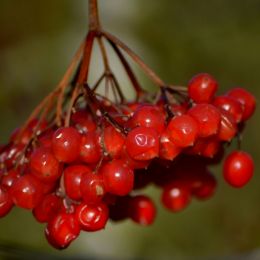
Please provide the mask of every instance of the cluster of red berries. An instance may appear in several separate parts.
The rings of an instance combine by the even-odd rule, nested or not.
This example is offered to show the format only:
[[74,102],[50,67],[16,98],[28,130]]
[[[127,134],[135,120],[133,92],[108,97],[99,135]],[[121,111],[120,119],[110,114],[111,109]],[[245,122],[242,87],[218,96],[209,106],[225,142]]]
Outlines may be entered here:
[[[141,194],[139,190],[150,184],[154,184],[162,189],[161,202],[170,211],[177,212],[185,208],[190,203],[192,196],[202,200],[211,197],[214,193],[217,181],[207,167],[220,162],[224,155],[224,145],[241,133],[245,122],[253,114],[255,107],[255,99],[246,89],[236,88],[221,96],[215,96],[218,85],[212,76],[205,74],[199,74],[190,81],[182,102],[170,102],[164,93],[171,90],[165,87],[160,97],[152,101],[133,102],[118,104],[96,97],[97,105],[83,107],[75,105],[70,121],[70,126],[61,127],[47,121],[32,120],[22,132],[18,130],[11,136],[9,144],[0,148],[0,217],[5,216],[14,205],[31,211],[38,222],[46,223],[45,234],[50,244],[57,248],[66,248],[79,234],[81,230],[91,232],[103,229],[109,219],[116,221],[129,218],[142,225],[149,225],[153,223],[156,213],[156,208],[151,198]],[[223,171],[225,180],[234,187],[242,187],[252,178],[254,165],[252,159],[246,152],[234,151],[225,159]],[[35,127],[38,131],[33,135]]]

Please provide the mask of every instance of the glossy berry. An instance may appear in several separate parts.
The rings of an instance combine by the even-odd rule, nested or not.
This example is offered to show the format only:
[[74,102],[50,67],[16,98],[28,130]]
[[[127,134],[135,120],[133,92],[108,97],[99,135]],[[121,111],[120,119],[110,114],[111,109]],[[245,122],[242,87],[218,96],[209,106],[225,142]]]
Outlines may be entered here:
[[14,169],[11,170],[6,173],[8,174],[3,175],[2,179],[1,180],[1,186],[2,186],[4,190],[9,190],[20,176],[20,174],[18,170]]
[[147,127],[155,129],[158,133],[160,133],[164,130],[165,126],[165,118],[160,109],[155,106],[149,105],[140,105],[134,113],[132,119],[130,120],[130,124],[131,128],[133,128],[139,126]]
[[82,175],[80,187],[81,196],[82,196],[84,202],[88,204],[96,204],[100,203],[104,196],[106,192],[104,185],[103,175],[99,174],[95,174],[91,172],[92,173],[86,173]]
[[121,133],[114,127],[113,126],[109,126],[104,129],[103,137],[104,139],[104,146],[106,151],[109,155],[110,157],[114,158],[118,158],[122,155],[121,154],[125,141],[125,136]]
[[220,111],[214,106],[210,104],[198,104],[191,108],[188,112],[190,116],[191,116],[197,121],[199,129],[198,135],[201,137],[207,137],[213,135],[217,133],[219,129],[221,117]]
[[161,199],[163,205],[169,210],[174,212],[178,212],[183,210],[183,209],[187,207],[191,200],[191,193],[189,189],[186,185],[181,182],[179,182],[173,181],[173,182],[169,184],[164,187]]
[[74,161],[78,158],[80,150],[81,135],[79,133],[75,128],[71,127],[63,127],[58,129],[57,129],[53,135],[52,142],[52,147],[55,157],[61,162],[70,163]]
[[54,194],[49,194],[45,196],[44,197],[41,201],[33,210],[33,214],[35,218],[38,222],[43,223],[48,222],[58,214],[61,208],[62,204],[62,200]]
[[225,111],[222,111],[221,114],[221,118],[219,130],[217,135],[219,140],[224,141],[231,141],[236,135],[238,131],[237,125],[233,117]]
[[141,225],[146,226],[153,224],[154,221],[156,216],[156,208],[153,202],[149,197],[142,195],[137,195],[139,196],[132,197],[129,202],[129,215],[132,220],[137,223]]
[[97,231],[103,229],[104,229],[108,219],[109,212],[108,208],[106,204],[102,203],[95,205],[90,205],[83,203],[77,207],[76,212],[75,214],[78,221],[82,230],[87,231]]
[[107,163],[102,167],[101,172],[103,176],[104,180],[104,182],[105,190],[113,194],[121,196],[127,195],[128,193],[132,191],[134,183],[134,174],[133,170],[126,165],[123,160],[114,160],[108,163]]
[[6,216],[11,210],[13,206],[13,203],[11,197],[7,191],[5,191],[0,185],[0,218]]
[[188,84],[188,92],[191,99],[196,103],[207,103],[211,101],[214,96],[215,92],[217,91],[218,85],[217,81],[210,75],[205,73],[201,73],[193,77]]
[[177,116],[171,119],[168,126],[167,127],[167,132],[171,141],[177,146],[182,147],[187,147],[193,145],[198,135],[198,133],[199,129],[198,124],[195,119],[188,115],[180,115],[182,116]]
[[30,163],[30,167],[32,174],[44,182],[53,182],[55,181],[61,176],[62,172],[62,167],[52,152],[49,148],[40,147],[33,152],[31,156]]
[[28,174],[21,177],[17,180],[9,191],[12,199],[15,205],[22,208],[29,209],[33,209],[41,200],[43,196],[43,184],[37,179],[33,176],[29,174]]
[[93,173],[92,172],[90,168],[84,165],[73,165],[69,166],[65,169],[63,174],[65,191],[67,196],[71,199],[74,200],[79,200],[82,198],[81,189],[80,190],[81,185],[81,181],[83,176],[89,174]]
[[235,151],[228,155],[224,162],[223,171],[224,177],[227,182],[228,183],[232,186],[236,188],[240,188],[244,186],[249,182],[253,175],[254,169],[254,165],[253,161],[251,157],[248,153],[241,151]]
[[80,232],[80,227],[78,222],[76,219],[74,214],[60,213],[50,221],[45,229],[45,234],[48,241],[51,245],[58,249],[63,249],[69,246],[71,242],[77,238]]
[[93,119],[91,115],[91,114],[84,110],[79,110],[72,114],[71,119],[72,122],[76,129],[83,133],[94,131],[96,130],[96,124]]
[[181,153],[182,148],[176,145],[170,140],[169,135],[165,130],[161,135],[160,140],[160,145],[159,156],[161,159],[168,160],[172,160],[176,157]]
[[233,117],[236,123],[239,123],[242,119],[243,111],[243,107],[241,103],[237,100],[234,98],[230,96],[219,96],[214,99],[213,104],[214,105],[219,108],[219,109],[224,110]]
[[249,119],[253,114],[255,110],[256,105],[256,101],[254,96],[249,92],[247,90],[238,87],[231,90],[226,94],[231,97],[232,97],[241,103],[243,107],[243,110],[242,121],[245,121]]
[[126,140],[126,149],[128,154],[135,160],[149,160],[159,156],[159,137],[157,131],[151,128],[140,126],[142,127],[139,127],[135,128],[128,133]]
[[98,133],[93,131],[91,132],[87,132],[86,134],[82,135],[80,146],[80,157],[79,157],[81,161],[86,163],[91,164],[97,163],[100,159],[102,154],[102,152],[100,144],[100,137]]

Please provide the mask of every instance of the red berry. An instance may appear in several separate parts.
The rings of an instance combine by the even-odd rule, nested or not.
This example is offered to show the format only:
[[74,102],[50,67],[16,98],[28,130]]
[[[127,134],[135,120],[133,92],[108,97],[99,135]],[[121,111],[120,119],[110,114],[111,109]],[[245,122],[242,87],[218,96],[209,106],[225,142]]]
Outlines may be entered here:
[[131,219],[137,223],[144,226],[150,225],[154,222],[156,214],[156,208],[153,202],[149,197],[141,195],[137,195],[139,196],[132,197],[129,202],[130,203],[129,210],[129,214]]
[[114,160],[108,163],[107,163],[102,167],[101,172],[103,176],[104,180],[105,190],[113,194],[121,196],[127,195],[128,193],[132,191],[134,183],[134,174],[133,170],[126,165],[124,161],[120,160]]
[[7,191],[3,191],[5,190],[0,186],[0,218],[6,216],[11,210],[13,206],[13,203],[11,197]]
[[86,163],[91,164],[97,163],[100,159],[102,154],[102,152],[100,144],[100,137],[98,133],[91,131],[93,132],[87,132],[86,134],[82,135],[80,146],[80,160]]
[[64,180],[64,185],[66,194],[70,199],[75,200],[79,200],[82,198],[81,189],[80,190],[81,185],[81,181],[84,175],[92,173],[89,167],[88,167],[84,165],[71,165],[73,166],[68,166],[64,171],[64,176],[63,174]]
[[241,151],[235,151],[228,155],[224,162],[223,171],[223,172],[225,180],[232,186],[238,188],[245,186],[250,180],[252,178],[254,169],[254,165],[253,161],[251,157],[248,153]]
[[17,180],[9,191],[13,201],[16,206],[27,209],[33,209],[41,200],[43,196],[43,186],[41,182],[33,176],[29,174],[28,174],[21,177]]
[[91,115],[91,114],[84,110],[79,110],[72,114],[71,119],[72,122],[79,131],[83,133],[94,131],[96,130],[96,124],[93,119]]
[[7,174],[4,175],[1,180],[1,185],[5,190],[9,190],[20,176],[19,172],[17,170],[13,169],[9,171],[8,170]]
[[106,191],[105,190],[103,178],[104,177],[100,174],[95,174],[91,172],[92,173],[86,173],[82,175],[80,187],[81,194],[83,199],[85,203],[90,204],[96,204],[100,203],[105,194]]
[[62,204],[62,200],[54,194],[47,194],[42,200],[33,210],[33,214],[37,221],[41,223],[48,222],[58,214],[61,208]]
[[58,249],[63,249],[69,246],[71,242],[77,238],[80,232],[80,227],[78,222],[76,219],[74,214],[59,213],[59,214],[50,221],[47,226],[45,230],[45,234],[48,241],[51,245]]
[[255,110],[256,105],[256,101],[254,96],[249,92],[247,90],[238,87],[231,90],[226,94],[231,97],[232,97],[241,103],[243,107],[243,110],[242,121],[245,121],[250,118],[253,114]]
[[95,205],[90,205],[83,203],[77,207],[76,212],[76,217],[79,223],[82,230],[87,231],[97,231],[105,228],[105,226],[107,222],[109,213],[108,208],[106,204],[102,203]]
[[216,91],[217,91],[218,85],[217,81],[210,75],[205,73],[201,73],[193,77],[188,84],[188,92],[190,97],[194,102],[199,103],[207,103],[211,101]]
[[219,129],[221,117],[220,111],[214,106],[210,104],[198,104],[190,109],[188,113],[191,116],[198,122],[199,130],[199,136],[202,137],[207,137],[213,135],[217,133]]
[[235,121],[232,116],[225,111],[222,111],[221,114],[221,120],[218,134],[217,135],[219,140],[224,141],[231,141],[233,137],[237,134],[238,131],[236,122]]
[[49,148],[41,147],[40,147],[33,152],[30,158],[30,167],[32,174],[44,182],[53,182],[57,180],[61,176],[62,172],[62,167],[52,152]]
[[241,121],[243,112],[243,107],[241,103],[237,100],[234,98],[230,96],[219,96],[214,99],[213,104],[214,105],[219,108],[219,109],[224,110],[233,117],[236,123],[238,123]]
[[197,137],[199,129],[198,124],[195,119],[188,115],[180,115],[182,116],[177,116],[172,119],[171,120],[167,128],[167,132],[171,141],[177,146],[182,147],[187,147],[193,145]]
[[161,199],[162,203],[165,207],[171,211],[176,212],[178,212],[182,210],[187,207],[190,202],[191,198],[191,193],[189,189],[186,185],[181,182],[173,181],[173,182],[169,184],[164,187]]
[[113,158],[119,158],[125,142],[125,138],[123,134],[122,134],[112,126],[109,126],[104,129],[104,144],[106,152]]
[[165,126],[165,117],[162,113],[158,107],[151,105],[140,105],[134,113],[133,116],[130,120],[130,127],[133,128],[139,126],[147,127],[155,129],[158,133],[160,133],[164,130]]
[[130,131],[126,139],[126,149],[128,154],[135,160],[149,160],[154,158],[158,156],[159,154],[159,138],[158,133],[154,129],[140,126]]
[[67,163],[70,163],[74,161],[78,158],[80,150],[81,135],[79,133],[75,128],[71,127],[64,127],[57,129],[54,134],[52,140],[52,148],[55,156],[59,161]]

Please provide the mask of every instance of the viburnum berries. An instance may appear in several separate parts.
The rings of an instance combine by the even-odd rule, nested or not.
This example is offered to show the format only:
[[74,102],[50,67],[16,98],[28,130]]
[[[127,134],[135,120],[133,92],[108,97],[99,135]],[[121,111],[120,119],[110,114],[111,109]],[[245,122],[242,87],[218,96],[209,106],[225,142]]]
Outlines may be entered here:
[[[152,199],[141,193],[146,186],[154,185],[161,190],[161,202],[165,208],[174,213],[184,210],[194,199],[203,200],[211,198],[216,191],[217,181],[209,167],[222,161],[226,147],[232,140],[240,135],[247,121],[253,114],[256,104],[254,96],[243,88],[234,88],[217,97],[218,82],[210,74],[202,73],[194,76],[186,87],[167,85],[135,54],[123,43],[114,36],[103,30],[93,22],[97,17],[91,14],[92,26],[83,46],[79,49],[61,83],[39,105],[25,123],[12,134],[7,144],[0,147],[0,217],[4,217],[15,206],[30,210],[38,222],[46,223],[45,234],[49,243],[56,248],[61,249],[68,247],[79,235],[81,231],[92,232],[104,229],[108,221],[120,221],[128,218],[141,225],[148,226],[156,220],[156,206]],[[224,179],[233,187],[240,188],[247,184],[253,176],[254,164],[250,155],[245,152],[238,150],[228,155],[224,162],[223,171]],[[111,44],[129,77],[136,95],[135,100],[128,100],[109,65],[104,40]],[[105,70],[94,85],[89,84],[88,77],[91,53],[95,37],[99,39]],[[130,55],[159,88],[156,94],[144,91],[122,51]],[[106,85],[105,95],[96,91],[105,78]],[[96,7],[96,0],[90,0],[92,12]]]

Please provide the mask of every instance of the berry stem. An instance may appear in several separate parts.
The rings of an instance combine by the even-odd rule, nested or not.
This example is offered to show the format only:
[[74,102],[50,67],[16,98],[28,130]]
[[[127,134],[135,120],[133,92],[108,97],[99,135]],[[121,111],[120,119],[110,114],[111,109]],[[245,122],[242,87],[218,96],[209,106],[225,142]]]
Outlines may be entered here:
[[114,44],[118,46],[126,52],[141,68],[150,78],[154,83],[160,87],[162,87],[166,85],[162,79],[143,61],[139,56],[135,53],[125,44],[119,39],[113,35],[108,32],[102,30],[101,32],[104,37],[109,41],[113,42]]
[[100,29],[100,22],[99,18],[98,5],[97,0],[89,0],[89,31],[99,31]]

